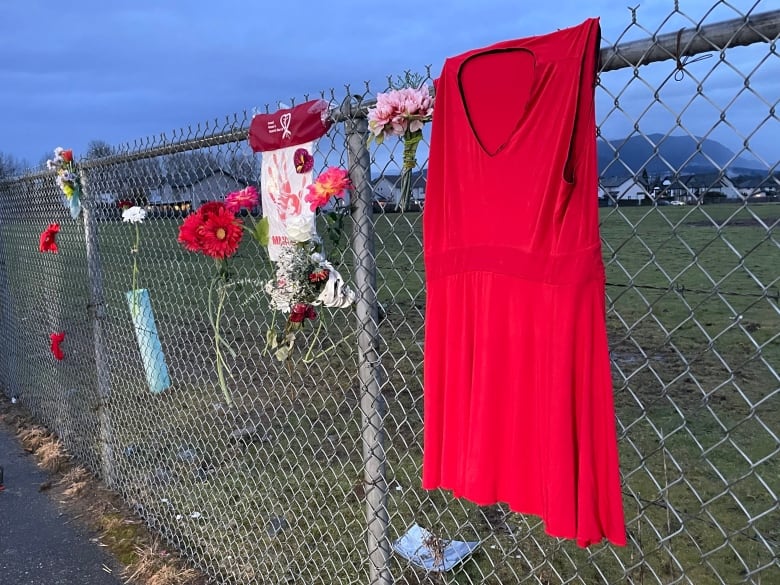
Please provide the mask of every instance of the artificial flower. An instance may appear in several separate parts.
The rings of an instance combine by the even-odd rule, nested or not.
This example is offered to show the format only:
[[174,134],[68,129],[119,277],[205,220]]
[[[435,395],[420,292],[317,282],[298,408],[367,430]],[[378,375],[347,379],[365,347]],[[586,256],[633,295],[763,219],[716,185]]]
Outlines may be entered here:
[[216,259],[224,259],[233,255],[237,250],[243,234],[242,223],[235,215],[226,209],[221,209],[213,213],[210,213],[199,229],[202,252],[206,255]]
[[200,252],[202,248],[202,244],[200,236],[200,229],[203,223],[202,216],[196,212],[187,216],[179,229],[178,240],[188,251],[195,252]]
[[51,333],[50,336],[51,343],[50,348],[52,353],[56,359],[61,361],[64,357],[64,353],[59,345],[64,341],[65,333],[63,332],[57,332],[55,333]]
[[[178,240],[188,251],[195,252],[204,252],[204,225],[212,215],[226,214],[235,220],[234,214],[228,211],[224,203],[217,201],[210,201],[200,206],[196,212],[187,216],[179,229]],[[238,224],[240,227],[241,223],[239,220]]]
[[325,268],[321,268],[309,274],[309,281],[313,283],[323,282],[328,280],[328,278],[330,271]]
[[434,102],[426,84],[419,87],[406,87],[378,94],[376,106],[368,111],[368,115],[370,135],[369,139],[381,144],[386,136],[396,135],[403,138],[404,145],[403,154],[403,171],[401,179],[401,192],[400,203],[402,212],[406,209],[410,200],[413,169],[417,166],[416,153],[423,136],[422,130],[425,122],[432,120]]
[[127,222],[135,224],[138,223],[142,223],[146,216],[146,211],[142,208],[138,206],[133,206],[126,209],[122,212],[122,216],[123,222]]
[[58,246],[56,242],[56,237],[60,230],[60,227],[58,223],[52,223],[40,234],[39,247],[39,252],[47,252],[58,253]]
[[312,253],[307,247],[298,244],[283,246],[276,262],[275,278],[266,283],[265,289],[271,298],[271,307],[286,313],[291,311],[291,308],[299,304],[321,305],[342,308],[350,305],[355,300],[355,296],[331,263],[327,261],[321,253],[317,252]]
[[[286,245],[281,248],[276,264],[275,278],[266,283],[265,289],[270,298],[270,307],[288,314],[283,330],[279,332],[272,330],[268,331],[266,348],[273,350],[276,359],[283,362],[291,356],[298,332],[303,328],[306,320],[315,320],[318,316],[313,306],[323,305],[327,307],[346,308],[355,302],[356,296],[346,284],[335,269],[316,248],[311,241],[303,244]],[[340,343],[344,343],[344,337],[330,348],[316,355],[313,353],[318,333],[323,324],[321,319],[303,361],[308,362],[325,353]]]
[[[222,346],[226,344],[220,333],[221,316],[228,292],[230,274],[227,268],[227,259],[236,252],[243,235],[243,223],[221,202],[211,201],[200,206],[197,211],[187,217],[179,228],[178,240],[188,251],[199,252],[216,259],[219,270],[209,290],[209,315],[214,332],[214,347],[216,355],[217,378],[224,397],[228,404],[233,401],[223,372],[227,364],[222,353]],[[212,311],[212,294],[215,289],[218,296],[216,310]]]
[[305,201],[309,203],[312,211],[327,204],[331,197],[343,197],[345,190],[353,188],[347,171],[336,167],[330,167],[318,176],[316,180],[308,187],[308,193],[305,197]]
[[81,193],[80,178],[77,169],[73,160],[73,154],[72,150],[66,150],[61,147],[57,147],[54,151],[54,158],[47,161],[46,165],[49,170],[53,170],[57,172],[56,182],[61,191],[65,194],[67,200],[65,205],[69,208],[72,219],[76,219],[81,211],[81,202],[80,204]]
[[312,239],[314,226],[311,218],[298,215],[287,220],[286,225],[287,237],[294,242],[303,243]]
[[211,214],[220,212],[220,211],[225,209],[225,204],[220,201],[210,201],[205,203],[198,208],[197,212],[201,217],[204,222]]
[[304,148],[299,148],[294,152],[293,157],[294,165],[297,173],[305,173],[310,171],[313,169],[314,161],[313,156]]
[[235,214],[239,213],[243,209],[252,209],[258,204],[258,192],[254,186],[250,186],[238,191],[229,193],[225,199],[225,207],[231,212]]
[[378,94],[376,106],[368,111],[369,130],[380,144],[384,135],[404,136],[407,132],[412,133],[422,130],[424,123],[432,118],[434,100],[430,95],[427,85],[423,85],[419,88],[408,87]]
[[304,303],[298,303],[292,307],[291,312],[288,320],[293,323],[300,323],[307,319],[314,320],[318,316],[312,305]]
[[59,176],[57,182],[61,189],[68,199],[72,198],[75,192],[75,188],[73,184],[64,180]]
[[138,268],[138,254],[140,250],[140,225],[146,217],[146,211],[142,208],[138,206],[132,206],[123,210],[122,215],[123,222],[134,224],[135,232],[135,239],[134,246],[130,249],[133,256],[132,280],[133,302],[131,308],[132,314],[135,315],[138,309],[137,298],[139,269]]
[[120,209],[124,210],[133,206],[134,205],[132,201],[127,199],[123,199],[118,201],[117,200],[117,205]]

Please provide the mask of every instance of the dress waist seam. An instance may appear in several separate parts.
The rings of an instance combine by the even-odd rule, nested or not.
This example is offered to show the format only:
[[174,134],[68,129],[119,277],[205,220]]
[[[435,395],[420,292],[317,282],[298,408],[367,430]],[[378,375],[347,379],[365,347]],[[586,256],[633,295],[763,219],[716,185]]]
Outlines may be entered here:
[[469,272],[488,272],[497,273],[520,279],[555,285],[576,285],[595,280],[605,281],[605,274],[601,248],[601,244],[597,244],[571,253],[554,254],[500,246],[474,246],[466,248],[458,248],[436,253],[426,252],[425,256],[426,278],[432,280]]

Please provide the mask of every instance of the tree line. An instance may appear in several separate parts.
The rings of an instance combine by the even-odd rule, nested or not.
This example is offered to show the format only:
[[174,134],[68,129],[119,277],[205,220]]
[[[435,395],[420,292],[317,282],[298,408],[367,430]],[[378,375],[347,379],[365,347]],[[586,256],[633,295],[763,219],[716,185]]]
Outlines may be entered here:
[[[196,151],[180,153],[133,161],[118,161],[108,165],[96,167],[90,174],[90,187],[101,193],[107,194],[116,200],[125,200],[141,205],[148,203],[150,193],[164,184],[185,185],[193,183],[216,171],[228,173],[241,183],[258,185],[260,170],[259,157],[232,149],[203,149]],[[0,179],[18,176],[31,167],[28,163],[10,154],[0,152]],[[81,158],[92,160],[122,154],[122,150],[116,148],[102,140],[92,140]],[[41,158],[38,166],[42,169],[53,154],[49,153]]]

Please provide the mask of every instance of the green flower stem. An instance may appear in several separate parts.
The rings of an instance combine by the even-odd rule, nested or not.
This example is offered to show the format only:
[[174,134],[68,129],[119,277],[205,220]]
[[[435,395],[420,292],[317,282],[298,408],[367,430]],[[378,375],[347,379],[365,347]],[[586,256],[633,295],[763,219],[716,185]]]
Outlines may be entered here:
[[422,129],[414,132],[407,131],[404,136],[403,167],[401,183],[400,212],[405,212],[411,192],[412,174],[413,170],[417,165],[416,155],[417,149],[423,137]]
[[133,257],[132,282],[132,287],[131,287],[133,299],[132,308],[132,312],[133,316],[137,315],[138,310],[137,301],[138,294],[137,290],[138,270],[138,257],[140,246],[140,228],[138,223],[135,223],[135,244],[132,251]]
[[323,326],[324,318],[324,314],[321,310],[319,317],[319,320],[317,328],[313,336],[312,341],[309,347],[306,355],[303,359],[303,363],[309,363],[314,346],[318,338],[320,332]]
[[[220,387],[226,402],[228,405],[232,404],[232,399],[226,383],[223,369],[224,361],[221,350],[223,342],[220,333],[220,324],[222,312],[226,295],[225,287],[219,287],[218,294],[218,303],[216,313],[212,322],[214,333],[217,375]],[[214,284],[220,281],[218,278],[212,281],[212,285],[209,290],[209,309],[212,305]]]
[[[276,311],[272,311],[272,321],[269,328],[269,332],[272,332],[275,340],[276,332],[275,328],[276,320]],[[264,355],[271,350],[271,335],[266,335],[266,343],[261,354]]]
[[313,362],[322,357],[326,355],[335,349],[340,345],[351,339],[353,337],[357,335],[357,331],[353,331],[353,332],[343,337],[338,341],[332,344],[328,347],[310,358],[308,355],[302,359],[303,363],[309,363]]

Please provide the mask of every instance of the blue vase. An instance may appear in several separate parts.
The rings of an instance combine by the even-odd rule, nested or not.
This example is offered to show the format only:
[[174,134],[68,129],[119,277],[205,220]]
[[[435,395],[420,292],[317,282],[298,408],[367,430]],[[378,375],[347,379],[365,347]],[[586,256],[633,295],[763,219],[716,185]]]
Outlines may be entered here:
[[125,292],[132,319],[149,389],[153,393],[160,393],[170,387],[171,383],[161,344],[153,315],[149,292],[147,289],[137,289]]

